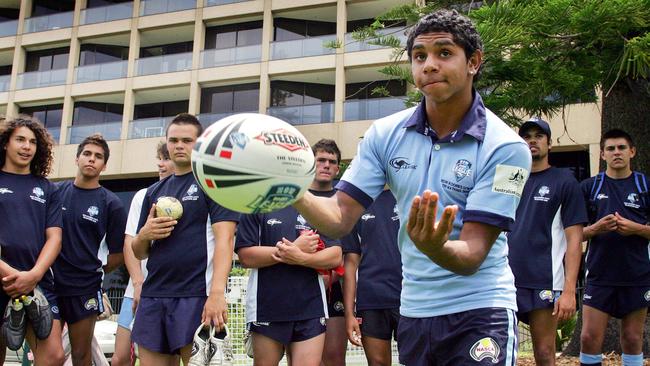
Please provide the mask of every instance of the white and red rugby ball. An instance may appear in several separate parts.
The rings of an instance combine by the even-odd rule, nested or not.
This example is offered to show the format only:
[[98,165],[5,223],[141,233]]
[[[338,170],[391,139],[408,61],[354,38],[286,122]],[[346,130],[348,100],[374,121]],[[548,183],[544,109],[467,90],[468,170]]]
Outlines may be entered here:
[[192,154],[192,172],[206,194],[223,207],[242,213],[265,213],[278,210],[291,204],[301,197],[312,183],[315,171],[314,157],[307,139],[293,126],[275,117],[253,113],[243,113],[229,116],[218,121],[208,127],[198,139]]

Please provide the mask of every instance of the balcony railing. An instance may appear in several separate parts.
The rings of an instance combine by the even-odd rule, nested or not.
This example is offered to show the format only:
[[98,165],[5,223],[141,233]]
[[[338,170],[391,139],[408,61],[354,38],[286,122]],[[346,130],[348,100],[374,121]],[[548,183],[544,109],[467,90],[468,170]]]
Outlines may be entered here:
[[46,128],[52,137],[53,140],[55,144],[58,144],[59,143],[61,128],[59,127],[51,127],[47,126]]
[[[371,39],[360,41],[355,40],[352,36],[352,33],[347,33],[345,36],[345,52],[351,52],[362,51],[386,48],[386,46],[371,44],[370,42],[378,40],[376,39]],[[404,33],[404,28],[400,27],[393,27],[378,30],[377,33],[384,36],[391,35],[399,39],[401,44],[401,45],[405,46],[408,37]]]
[[115,122],[99,123],[97,124],[72,126],[68,127],[68,131],[67,144],[76,144],[82,142],[87,137],[93,134],[98,133],[102,134],[105,140],[109,141],[120,140],[121,127],[122,123],[120,120]]
[[136,65],[137,75],[147,75],[182,71],[191,69],[192,65],[192,52],[185,53],[173,54],[136,59]]
[[66,84],[67,69],[56,69],[54,70],[40,71],[26,72],[18,75],[17,85],[17,89],[26,89]]
[[160,137],[165,135],[165,129],[168,124],[175,116],[166,117],[148,118],[130,121],[129,128],[128,139],[134,139],[143,138]]
[[142,16],[163,13],[179,11],[184,10],[191,9],[196,7],[196,0],[142,0],[140,4],[140,15]]
[[0,22],[0,37],[11,36],[16,35],[17,32],[18,20],[12,20],[8,21]]
[[287,41],[276,41],[271,44],[271,59],[283,59],[304,57],[331,54],[336,53],[334,48],[325,47],[325,43],[331,41],[336,41],[336,35],[328,35],[326,36],[314,37],[297,40]]
[[81,10],[80,19],[80,24],[91,24],[123,19],[132,18],[133,4],[131,1],[126,3],[118,3],[113,5],[89,8]]
[[229,65],[259,62],[261,59],[261,45],[252,45],[248,46],[243,46],[231,48],[217,49],[206,49],[201,52],[201,68],[205,68]]
[[349,100],[344,102],[344,121],[370,120],[375,120],[387,116],[405,109],[404,100],[398,97],[387,97],[385,98],[364,99],[356,100]]
[[267,114],[281,119],[293,125],[299,125],[325,123],[331,123],[334,119],[334,102],[327,102],[318,104],[295,106],[269,107],[267,111]]
[[1,75],[0,78],[0,92],[5,92],[9,90],[11,78],[11,75]]
[[70,11],[70,12],[57,13],[48,15],[26,18],[25,21],[24,32],[28,33],[44,31],[56,29],[72,27],[73,21],[73,16],[74,12]]
[[75,83],[81,83],[93,81],[116,79],[125,77],[127,76],[128,61],[123,60],[119,61],[98,64],[78,66],[76,68],[76,76]]
[[223,5],[228,4],[241,2],[248,1],[250,0],[206,0],[205,5],[207,7],[212,6]]
[[245,113],[258,113],[257,109],[252,111],[240,111],[236,112],[216,113],[203,113],[196,116],[203,127],[206,128],[219,120],[234,114]]

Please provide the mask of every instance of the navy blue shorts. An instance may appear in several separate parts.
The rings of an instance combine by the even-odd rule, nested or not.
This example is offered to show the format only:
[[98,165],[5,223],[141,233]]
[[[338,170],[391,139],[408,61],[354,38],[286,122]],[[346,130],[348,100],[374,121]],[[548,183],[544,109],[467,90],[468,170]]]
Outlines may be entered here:
[[201,323],[201,317],[207,297],[167,298],[141,297],[136,314],[132,332],[132,341],[142,347],[154,352],[166,354],[178,354],[180,349],[192,343],[193,337],[196,330]]
[[529,313],[534,310],[553,308],[555,302],[561,294],[561,291],[557,291],[538,289],[533,289],[517,287],[516,291],[518,312],[516,313],[519,320],[529,325]]
[[258,333],[274,340],[286,346],[294,342],[298,342],[307,340],[322,334],[326,331],[326,321],[324,317],[298,321],[276,322],[253,322],[248,324],[250,332]]
[[401,317],[398,328],[398,338],[399,362],[407,366],[472,365],[491,365],[512,366],[516,365],[517,345],[517,319],[514,310],[501,308],[483,308],[452,314],[426,318],[417,318]]
[[[56,295],[52,292],[48,290],[41,288],[41,290],[48,301],[53,317],[53,319],[59,320],[61,319]],[[7,305],[9,302],[9,297],[4,291],[0,291],[0,309],[3,313],[0,313],[0,325],[2,325]]]
[[60,296],[57,298],[61,317],[66,323],[71,324],[92,316],[96,317],[104,311],[104,307],[102,299],[102,293],[100,289],[96,292],[85,295],[69,296]]
[[397,339],[397,330],[400,317],[399,308],[394,308],[390,309],[380,309],[358,310],[356,314],[360,321],[360,328],[362,335],[383,340]]
[[[327,295],[328,313],[329,317],[345,317],[342,288],[340,281],[333,281],[331,288],[326,291]],[[327,283],[326,286],[327,289]]]
[[645,308],[650,307],[650,286],[606,286],[592,285],[587,282],[583,297],[583,305],[587,305],[620,319],[626,315],[634,311]]

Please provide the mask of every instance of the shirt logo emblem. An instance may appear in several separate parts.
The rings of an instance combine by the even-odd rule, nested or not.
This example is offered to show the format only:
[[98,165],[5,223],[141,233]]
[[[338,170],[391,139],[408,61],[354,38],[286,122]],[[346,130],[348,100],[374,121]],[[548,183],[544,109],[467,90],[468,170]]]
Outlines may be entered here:
[[278,224],[282,224],[282,221],[279,220],[274,218],[270,218],[272,219],[267,220],[267,224],[271,226]]
[[297,223],[295,227],[298,230],[311,230],[311,228],[307,225],[307,221],[303,216],[299,214],[297,217]]
[[399,219],[399,211],[397,205],[395,205],[393,209],[393,216],[390,218],[394,221],[400,220]]
[[409,163],[407,158],[401,157],[398,157],[394,158],[389,161],[389,165],[394,168],[398,173],[400,170],[407,169],[416,169],[418,165],[416,165]]
[[189,200],[194,201],[198,200],[198,196],[194,195],[198,192],[198,188],[197,185],[193,183],[188,189],[185,196],[182,199],[182,201],[187,201]]
[[645,300],[650,302],[650,290],[648,291],[644,294],[644,296]]
[[624,202],[624,205],[628,207],[635,208],[639,208],[640,206],[637,202],[639,201],[639,197],[637,193],[630,193],[627,197],[627,201],[629,202]]
[[500,347],[494,339],[490,337],[485,337],[476,342],[470,349],[470,355],[475,361],[479,362],[487,358],[491,359],[491,363],[498,363],[498,359],[500,354]]
[[471,169],[472,165],[472,163],[465,159],[461,159],[459,160],[458,160],[453,168],[453,170],[457,182],[461,181],[464,178],[468,176],[472,173]]
[[30,195],[30,198],[33,200],[43,204],[47,201],[41,197],[44,196],[44,191],[39,187],[34,187],[32,191],[32,195]]
[[14,192],[7,188],[0,188],[0,194],[9,194],[14,193]]
[[521,198],[525,182],[528,176],[528,171],[525,169],[517,166],[501,164],[498,164],[495,169],[492,187],[492,191],[509,195],[512,195]]
[[550,192],[550,191],[549,187],[545,186],[542,186],[538,191],[538,195],[534,197],[535,202],[536,201],[540,201],[547,202],[550,200],[550,197],[546,197]]
[[374,219],[375,217],[374,215],[367,213],[369,214],[364,214],[361,218],[362,220],[367,221],[370,219]]
[[608,196],[606,194],[602,193],[598,194],[596,198],[597,200],[608,199]]
[[96,217],[99,213],[99,209],[95,206],[90,206],[87,210],[87,214],[82,214],[83,218],[94,223],[98,223],[98,218]]

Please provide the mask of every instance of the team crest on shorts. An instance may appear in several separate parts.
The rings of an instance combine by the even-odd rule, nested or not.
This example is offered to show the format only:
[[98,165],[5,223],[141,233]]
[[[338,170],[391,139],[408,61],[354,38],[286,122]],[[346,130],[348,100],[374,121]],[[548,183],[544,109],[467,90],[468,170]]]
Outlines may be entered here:
[[498,359],[500,354],[500,347],[494,339],[490,337],[485,337],[476,342],[471,348],[469,353],[472,359],[479,362],[487,358],[491,359],[491,363],[498,363]]
[[453,169],[455,176],[457,182],[461,181],[464,178],[470,175],[471,173],[471,169],[472,163],[465,159],[461,159],[456,162],[456,163]]
[[542,301],[547,300],[550,302],[552,302],[554,298],[553,292],[550,290],[543,290],[539,292],[539,296]]
[[644,297],[646,301],[650,301],[650,290],[648,291],[644,294]]
[[325,317],[321,317],[320,320],[320,324],[324,326],[326,325],[326,319]]
[[98,310],[98,304],[97,299],[93,298],[87,300],[84,306],[86,310]]

